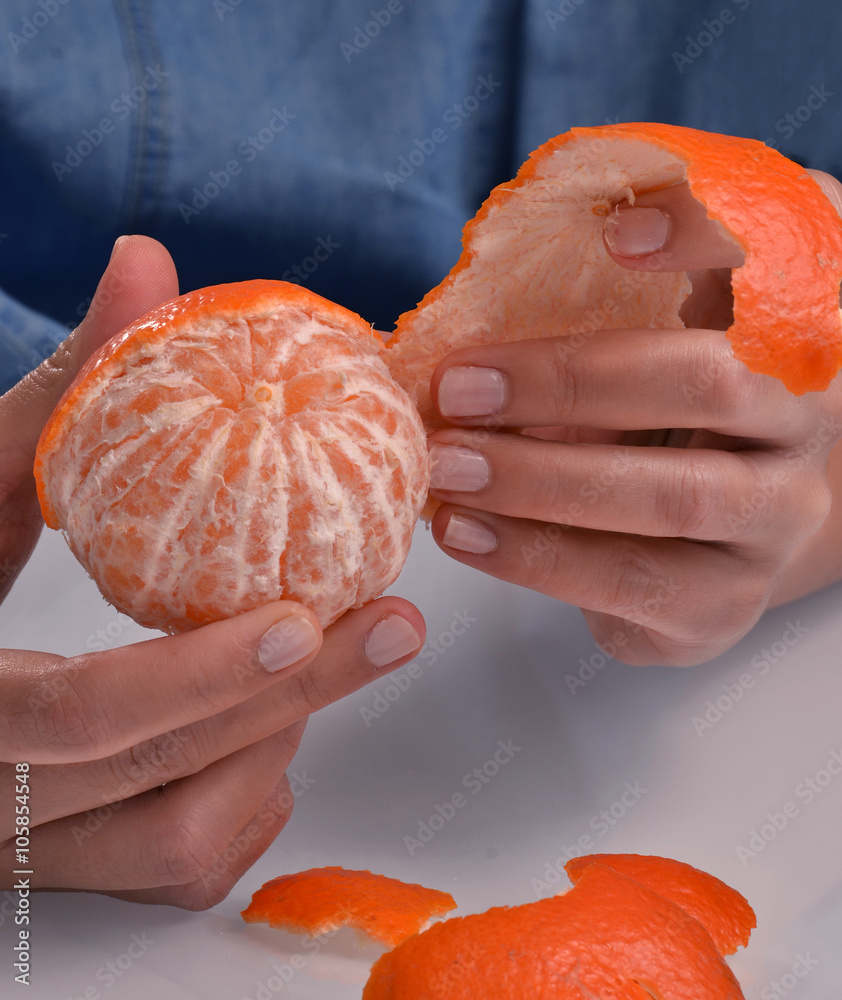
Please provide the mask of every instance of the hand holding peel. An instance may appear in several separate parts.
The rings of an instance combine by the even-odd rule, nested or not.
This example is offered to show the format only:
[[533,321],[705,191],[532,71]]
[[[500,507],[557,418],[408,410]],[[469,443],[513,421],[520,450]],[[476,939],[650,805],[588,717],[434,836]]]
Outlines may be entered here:
[[[723,332],[734,321],[730,269],[742,266],[746,254],[692,197],[685,183],[644,194],[604,216],[604,248],[627,273],[595,301],[591,321],[548,337],[466,348],[448,356],[435,370],[431,390],[439,413],[449,425],[431,435],[432,493],[443,504],[432,521],[435,538],[449,554],[491,574],[581,606],[598,644],[610,655],[630,663],[692,664],[724,652],[749,630],[766,607],[798,597],[842,576],[842,518],[830,502],[842,489],[842,450],[834,446],[842,433],[842,386],[836,377],[826,390],[794,395],[777,379],[754,373],[736,358]],[[642,288],[636,279],[689,271],[694,291],[681,305],[682,329],[602,328],[615,314],[610,301],[632,301]],[[839,184],[827,175],[815,175],[833,205],[841,205]]]

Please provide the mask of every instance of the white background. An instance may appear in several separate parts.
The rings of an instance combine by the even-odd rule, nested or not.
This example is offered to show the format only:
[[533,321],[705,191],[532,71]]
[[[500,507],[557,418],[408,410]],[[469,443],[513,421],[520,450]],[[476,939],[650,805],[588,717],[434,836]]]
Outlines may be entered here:
[[[417,659],[419,669],[400,694],[389,676],[312,718],[291,770],[309,783],[285,832],[221,905],[204,914],[130,904],[91,894],[37,894],[32,901],[32,987],[16,986],[12,966],[16,929],[7,915],[15,895],[0,893],[0,996],[48,1000],[150,1000],[265,1000],[274,996],[314,1000],[358,1000],[371,958],[338,935],[317,949],[263,927],[244,924],[238,914],[261,883],[279,874],[324,865],[364,868],[453,892],[461,915],[495,905],[529,902],[582,838],[596,850],[670,855],[710,871],[745,893],[757,912],[759,925],[750,945],[731,961],[749,1000],[838,1000],[842,967],[842,776],[836,776],[808,803],[801,783],[820,774],[834,752],[842,753],[842,586],[768,614],[736,648],[709,664],[692,669],[634,668],[610,661],[570,691],[584,663],[600,665],[602,658],[576,609],[470,571],[445,557],[420,527],[409,562],[394,591],[418,603],[428,622],[428,644]],[[2,645],[72,654],[84,650],[100,628],[118,644],[151,636],[135,625],[122,626],[56,534],[48,531],[0,615]],[[429,842],[410,854],[404,839],[459,790],[467,802]],[[464,776],[493,756],[499,739],[520,749],[476,795],[462,783]],[[798,811],[779,832],[768,821],[790,801]],[[769,836],[756,856],[738,855],[762,827]],[[727,710],[709,728],[698,725],[715,701]],[[298,952],[307,960],[290,978],[289,958]],[[127,958],[133,935],[145,945],[138,958]]]

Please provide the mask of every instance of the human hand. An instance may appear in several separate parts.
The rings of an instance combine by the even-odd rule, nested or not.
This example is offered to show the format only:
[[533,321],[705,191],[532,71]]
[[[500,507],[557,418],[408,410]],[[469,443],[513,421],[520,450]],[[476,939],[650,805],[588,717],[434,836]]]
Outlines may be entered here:
[[[349,612],[323,634],[314,615],[293,601],[279,602],[185,634],[73,657],[19,650],[0,650],[0,761],[0,818],[0,872],[10,886],[15,878],[15,819],[30,827],[33,888],[94,890],[127,899],[201,909],[216,904],[271,843],[290,817],[294,791],[285,775],[310,713],[340,698],[414,655],[423,642],[423,619],[412,605],[391,596]],[[52,358],[0,400],[0,559],[8,587],[33,548],[42,524],[31,472],[39,431],[85,356],[141,313],[177,295],[176,273],[164,247],[141,236],[119,241],[85,320]],[[28,796],[16,802],[15,785],[25,773]]]
[[[829,516],[832,495],[842,495],[842,449],[833,447],[842,434],[842,379],[837,378],[826,392],[794,397],[776,379],[752,373],[734,357],[722,331],[730,324],[730,271],[743,257],[681,185],[639,197],[634,206],[608,218],[606,247],[617,262],[630,269],[692,271],[693,291],[683,310],[684,330],[602,330],[570,350],[563,337],[463,349],[446,357],[432,377],[433,398],[451,426],[432,434],[433,494],[443,503],[433,518],[434,539],[453,557],[496,576],[580,606],[602,651],[630,663],[698,664],[728,649],[751,628],[767,605],[796,597],[842,576],[842,515]],[[842,206],[841,185],[825,174],[814,174],[835,205]]]

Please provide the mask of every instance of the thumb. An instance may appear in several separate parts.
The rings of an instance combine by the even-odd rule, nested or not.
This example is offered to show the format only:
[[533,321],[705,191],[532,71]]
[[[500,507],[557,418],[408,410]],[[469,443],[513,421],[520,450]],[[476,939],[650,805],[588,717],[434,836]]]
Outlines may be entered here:
[[[159,242],[143,236],[123,236],[116,241],[109,262],[96,290],[87,314],[81,323],[51,356],[0,399],[0,433],[8,440],[13,440],[22,459],[31,465],[40,432],[61,397],[88,356],[140,315],[178,295],[178,284],[174,265],[168,252]],[[9,469],[6,463],[3,476],[8,477]]]
[[159,242],[143,236],[128,236],[118,239],[85,318],[49,358],[0,398],[0,601],[33,549],[42,525],[32,470],[35,453],[41,431],[59,400],[88,356],[140,315],[178,295],[177,275],[170,254]]

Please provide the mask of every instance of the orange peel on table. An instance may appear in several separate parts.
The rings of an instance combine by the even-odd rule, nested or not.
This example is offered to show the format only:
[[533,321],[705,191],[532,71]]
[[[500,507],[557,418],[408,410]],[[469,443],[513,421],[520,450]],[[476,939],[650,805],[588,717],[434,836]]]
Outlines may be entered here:
[[740,947],[745,947],[756,924],[755,914],[743,896],[724,882],[683,862],[659,857],[628,854],[596,854],[571,859],[564,867],[574,886],[592,865],[599,864],[631,878],[668,899],[679,906],[704,926],[721,955],[733,954]]
[[572,859],[565,867],[575,885],[559,895],[522,905],[494,907],[483,913],[445,919],[421,931],[422,923],[455,907],[450,895],[374,874],[335,868],[316,869],[274,879],[257,891],[242,917],[248,922],[262,921],[291,932],[315,936],[349,924],[393,948],[375,961],[363,992],[363,1000],[521,1000],[526,997],[548,1000],[744,1000],[739,984],[722,956],[745,944],[757,920],[746,899],[717,878],[679,861],[651,856],[601,854]]
[[630,271],[611,259],[603,244],[603,221],[616,205],[647,192],[687,182],[691,193],[744,254],[744,265],[732,270],[733,322],[727,332],[734,354],[753,371],[775,376],[794,394],[824,390],[842,366],[842,322],[839,305],[842,274],[842,220],[817,183],[805,169],[759,141],[657,123],[626,123],[573,130],[550,140],[531,154],[514,179],[495,188],[463,232],[463,252],[448,276],[411,311],[400,316],[388,353],[393,374],[415,401],[428,428],[442,425],[430,397],[430,378],[439,361],[456,348],[542,337],[567,336],[584,340],[597,329],[684,328],[679,311],[692,286],[686,272]]
[[364,871],[357,871],[336,867],[324,867],[278,877],[267,882],[253,894],[251,904],[240,914],[247,923],[264,922],[273,927],[314,937],[348,925],[375,941],[392,947],[420,931],[427,922],[454,909],[456,905],[451,894]]
[[299,600],[327,626],[348,609],[371,601],[396,579],[406,559],[415,523],[427,499],[431,473],[424,434],[442,424],[430,397],[430,377],[443,356],[463,346],[566,334],[567,351],[601,328],[681,328],[680,308],[691,287],[688,274],[629,270],[612,261],[603,244],[603,218],[617,205],[642,193],[684,182],[745,256],[744,266],[732,270],[733,323],[727,333],[735,354],[753,370],[778,377],[794,394],[825,389],[842,364],[839,287],[842,270],[842,222],[816,182],[803,169],[759,142],[666,125],[635,123],[572,130],[536,149],[513,180],[496,188],[464,231],[464,251],[449,275],[400,321],[386,347],[359,316],[296,285],[259,279],[190,292],[137,320],[89,358],[42,431],[34,472],[45,522],[64,531],[73,551],[110,603],[145,626],[179,632],[283,598]]

